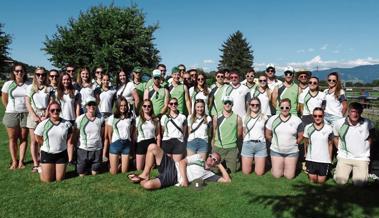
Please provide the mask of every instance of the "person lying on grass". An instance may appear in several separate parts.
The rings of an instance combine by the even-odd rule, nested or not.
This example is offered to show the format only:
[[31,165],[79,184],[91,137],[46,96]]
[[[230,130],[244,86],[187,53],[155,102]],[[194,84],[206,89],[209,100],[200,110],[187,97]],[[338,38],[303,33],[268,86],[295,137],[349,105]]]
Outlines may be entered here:
[[[151,190],[163,188],[170,186],[177,185],[187,187],[189,183],[197,179],[226,183],[231,182],[231,179],[227,172],[222,164],[220,164],[221,156],[217,153],[210,154],[205,162],[199,154],[189,156],[179,162],[175,162],[172,158],[165,154],[163,150],[155,144],[151,144],[148,148],[146,156],[146,161],[144,170],[140,175],[132,174],[128,176],[131,181],[135,183],[139,183],[144,189]],[[149,178],[154,162],[157,166],[159,174],[157,178],[151,179]],[[223,177],[221,177],[213,173],[210,169],[217,166]]]

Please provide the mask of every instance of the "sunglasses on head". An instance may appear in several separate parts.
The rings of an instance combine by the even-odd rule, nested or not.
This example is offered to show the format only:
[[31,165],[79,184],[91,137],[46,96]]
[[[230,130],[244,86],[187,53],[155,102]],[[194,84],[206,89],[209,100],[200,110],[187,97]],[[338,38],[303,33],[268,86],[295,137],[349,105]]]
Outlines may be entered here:
[[288,110],[291,108],[289,107],[283,107],[284,106],[280,107],[281,110],[285,110],[283,109]]

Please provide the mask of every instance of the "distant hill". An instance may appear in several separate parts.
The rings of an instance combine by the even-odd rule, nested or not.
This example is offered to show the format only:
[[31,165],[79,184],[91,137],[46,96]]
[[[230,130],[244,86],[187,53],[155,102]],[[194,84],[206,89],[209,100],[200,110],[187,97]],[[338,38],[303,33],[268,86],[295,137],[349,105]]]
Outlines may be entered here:
[[379,80],[379,64],[375,65],[364,65],[351,68],[333,68],[325,70],[315,71],[311,72],[316,76],[318,77],[322,80],[325,80],[328,74],[335,71],[340,73],[340,74],[345,82],[356,82],[369,83],[373,81],[374,80]]

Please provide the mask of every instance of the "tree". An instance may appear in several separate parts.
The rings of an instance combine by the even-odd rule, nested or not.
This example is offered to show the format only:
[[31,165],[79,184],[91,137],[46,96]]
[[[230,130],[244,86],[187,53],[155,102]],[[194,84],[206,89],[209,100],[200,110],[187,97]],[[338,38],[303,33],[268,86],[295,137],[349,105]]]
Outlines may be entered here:
[[11,41],[11,36],[8,34],[7,34],[2,30],[4,26],[4,24],[0,23],[0,71],[3,72],[4,72],[4,66],[5,66],[8,64],[4,62],[8,59],[8,52],[9,46],[12,40]]
[[229,36],[226,42],[224,42],[220,51],[222,52],[221,59],[219,63],[218,68],[221,70],[226,68],[231,69],[237,69],[242,75],[247,71],[249,67],[252,67],[253,63],[253,51],[251,47],[240,31],[238,31]]
[[109,7],[101,6],[96,6],[91,8],[85,12],[81,12],[78,19],[70,18],[68,22],[67,26],[57,26],[57,32],[50,38],[46,37],[43,50],[52,57],[49,59],[57,67],[62,68],[68,64],[78,66],[87,66],[91,68],[102,66],[110,72],[114,72],[120,68],[129,71],[136,65],[148,68],[152,68],[159,63],[160,58],[153,42],[153,32],[158,29],[158,24],[145,26],[145,16],[141,10],[134,6],[122,8],[111,5]]

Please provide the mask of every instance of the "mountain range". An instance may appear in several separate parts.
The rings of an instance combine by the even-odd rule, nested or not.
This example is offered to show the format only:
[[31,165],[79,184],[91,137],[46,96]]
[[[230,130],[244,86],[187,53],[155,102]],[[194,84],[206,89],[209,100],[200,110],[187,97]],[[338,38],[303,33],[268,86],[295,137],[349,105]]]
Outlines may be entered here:
[[325,70],[313,71],[312,70],[312,74],[316,76],[322,80],[326,80],[328,74],[332,72],[339,72],[341,76],[343,81],[348,82],[354,82],[369,83],[373,81],[374,80],[379,80],[379,64],[375,64],[377,65],[363,65],[351,68],[333,68]]

